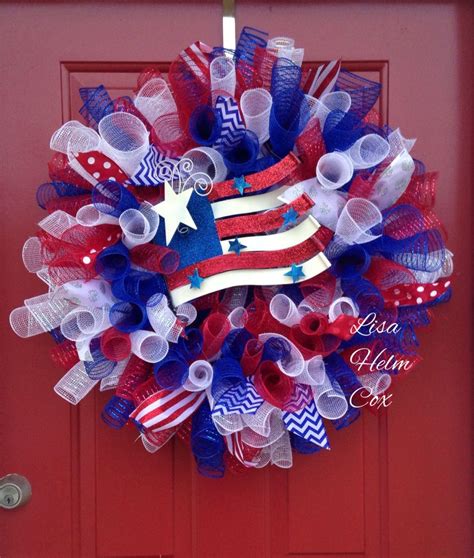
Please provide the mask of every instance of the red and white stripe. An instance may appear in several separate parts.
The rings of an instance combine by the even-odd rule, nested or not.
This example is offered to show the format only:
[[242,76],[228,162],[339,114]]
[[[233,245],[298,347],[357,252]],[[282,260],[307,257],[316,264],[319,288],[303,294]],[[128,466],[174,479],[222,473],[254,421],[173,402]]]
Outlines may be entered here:
[[314,78],[312,74],[314,70],[310,70],[309,75],[304,87],[304,91],[317,99],[321,98],[324,95],[333,91],[341,68],[341,59],[337,60],[334,60],[319,66],[314,72]]
[[213,49],[201,41],[197,41],[181,51],[180,56],[196,76],[203,81],[207,81],[209,74],[209,67],[210,63],[208,55]]
[[130,417],[147,429],[153,432],[157,432],[175,427],[191,416],[204,400],[206,396],[205,392],[189,392],[182,387],[175,390],[161,390],[145,399],[131,414]]
[[256,457],[260,453],[260,449],[255,448],[251,448],[245,444],[242,440],[241,432],[239,431],[225,436],[225,441],[229,452],[240,462],[247,467],[257,467],[258,462],[249,461],[246,457],[246,453],[251,455],[247,455],[247,457]]

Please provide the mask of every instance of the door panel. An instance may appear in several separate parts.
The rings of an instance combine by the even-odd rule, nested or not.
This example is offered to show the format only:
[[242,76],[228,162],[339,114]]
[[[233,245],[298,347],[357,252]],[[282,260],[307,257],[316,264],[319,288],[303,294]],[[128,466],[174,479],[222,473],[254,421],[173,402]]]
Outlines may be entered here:
[[[296,456],[293,469],[255,471],[217,481],[197,476],[189,449],[177,440],[153,455],[144,451],[132,428],[116,433],[101,422],[100,413],[111,392],[91,393],[77,408],[69,406],[51,391],[62,372],[52,366],[47,354],[52,343],[45,335],[25,342],[6,329],[2,338],[2,376],[4,448],[0,471],[24,473],[33,485],[33,498],[26,508],[2,513],[6,530],[0,550],[3,557],[165,557],[231,558],[245,556],[364,556],[423,557],[469,556],[468,493],[469,402],[471,257],[466,225],[470,220],[472,151],[471,84],[463,78],[472,60],[469,26],[472,10],[467,2],[439,4],[355,2],[283,3],[237,2],[237,29],[246,24],[270,31],[271,35],[291,34],[305,50],[305,59],[314,63],[341,56],[345,67],[384,84],[378,108],[382,121],[401,128],[407,137],[419,136],[414,155],[441,173],[437,210],[450,232],[449,247],[457,253],[455,293],[450,305],[438,308],[430,331],[421,335],[423,362],[395,391],[393,404],[385,414],[366,414],[346,431],[329,431],[332,451],[310,456]],[[104,84],[114,97],[131,92],[140,69],[157,62],[163,70],[182,48],[199,38],[211,45],[220,44],[221,8],[219,2],[175,3],[102,2],[98,3],[2,4],[3,58],[3,98],[9,102],[4,118],[2,185],[17,184],[13,196],[11,187],[2,187],[4,253],[10,265],[2,280],[5,299],[2,318],[25,298],[43,291],[43,285],[28,275],[21,264],[21,246],[42,214],[33,201],[36,186],[47,179],[48,139],[61,122],[78,116],[80,87]]]

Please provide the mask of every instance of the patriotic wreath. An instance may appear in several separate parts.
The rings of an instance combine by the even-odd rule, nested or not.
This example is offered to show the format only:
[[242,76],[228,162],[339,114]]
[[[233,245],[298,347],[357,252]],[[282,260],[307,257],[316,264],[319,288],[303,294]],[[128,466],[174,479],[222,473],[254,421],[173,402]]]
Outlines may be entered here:
[[53,389],[67,401],[75,405],[99,383],[100,390],[115,390],[101,415],[110,428],[137,427],[145,450],[154,453],[176,435],[190,445],[200,473],[221,478],[226,468],[235,471],[272,465],[291,467],[293,452],[308,454],[329,448],[326,427],[345,428],[359,417],[361,408],[387,406],[392,381],[408,373],[419,360],[415,328],[429,325],[432,306],[449,299],[452,253],[445,247],[446,233],[433,211],[437,176],[409,154],[415,142],[404,138],[399,130],[381,124],[375,106],[382,86],[341,68],[340,59],[314,68],[303,65],[303,50],[286,37],[269,38],[261,31],[244,27],[234,52],[197,42],[180,52],[165,76],[152,66],[140,73],[134,95],[112,100],[104,86],[81,89],[83,123],[70,120],[52,135],[48,182],[37,189],[37,204],[48,212],[22,250],[25,267],[48,285],[47,293],[28,299],[10,314],[11,327],[23,338],[49,331],[55,342],[51,359],[67,371]]

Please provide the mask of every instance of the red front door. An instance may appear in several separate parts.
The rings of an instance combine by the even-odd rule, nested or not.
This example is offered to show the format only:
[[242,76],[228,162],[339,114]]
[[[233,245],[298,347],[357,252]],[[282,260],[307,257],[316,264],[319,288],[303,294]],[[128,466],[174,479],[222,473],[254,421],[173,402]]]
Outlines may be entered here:
[[471,311],[471,239],[469,235],[472,181],[472,7],[468,2],[430,3],[323,2],[319,3],[269,2],[237,2],[237,29],[246,24],[269,31],[271,35],[290,35],[305,49],[305,59],[314,62],[343,57],[345,67],[383,82],[384,91],[378,109],[392,127],[400,126],[407,137],[418,137],[415,156],[442,174],[436,210],[450,232],[449,247],[456,253],[454,298],[449,305],[438,308],[430,331],[421,334],[423,363],[395,391],[389,412],[376,416],[369,413],[347,430],[330,431],[332,452],[296,457],[292,470],[265,469],[216,481],[197,476],[189,450],[177,441],[152,456],[144,451],[133,430],[113,432],[98,419],[109,393],[94,393],[75,408],[56,396],[52,389],[62,373],[51,364],[48,354],[52,342],[45,336],[20,341],[6,326],[9,310],[44,290],[42,284],[21,267],[21,247],[42,215],[34,200],[35,187],[47,179],[48,142],[51,134],[62,122],[77,117],[79,105],[78,87],[104,84],[115,97],[132,89],[139,71],[151,62],[170,62],[183,47],[200,38],[213,46],[221,43],[221,4],[213,1],[202,3],[97,2],[93,3],[11,3],[2,5],[2,197],[3,269],[1,409],[2,433],[0,476],[17,471],[32,483],[33,497],[25,508],[0,512],[4,531],[0,540],[0,555],[5,558],[128,557],[166,557],[187,558],[386,556],[414,558],[469,557],[469,466]]

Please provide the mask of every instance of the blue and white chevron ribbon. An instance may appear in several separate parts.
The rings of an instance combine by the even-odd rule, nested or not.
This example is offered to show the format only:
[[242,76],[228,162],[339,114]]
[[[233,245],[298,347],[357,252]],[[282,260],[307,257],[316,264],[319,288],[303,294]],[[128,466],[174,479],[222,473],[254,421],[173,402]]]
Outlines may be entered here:
[[222,119],[221,135],[214,145],[214,148],[222,150],[228,150],[235,146],[241,139],[245,130],[245,126],[239,110],[238,104],[233,98],[229,97],[218,96],[216,102],[215,108],[219,111]]
[[165,180],[171,181],[174,167],[179,160],[167,157],[161,153],[152,145],[151,145],[148,152],[141,162],[138,169],[133,176],[128,180],[128,184],[135,186],[155,186],[163,184]]
[[322,420],[316,409],[314,399],[309,404],[302,409],[295,412],[283,412],[282,417],[284,423],[288,431],[293,433],[323,448],[330,449],[326,431]]
[[239,384],[228,390],[219,400],[215,405],[212,412],[213,416],[218,416],[227,415],[232,413],[247,414],[253,414],[256,412],[263,402],[263,398],[258,394],[253,383],[249,380],[244,384]]

